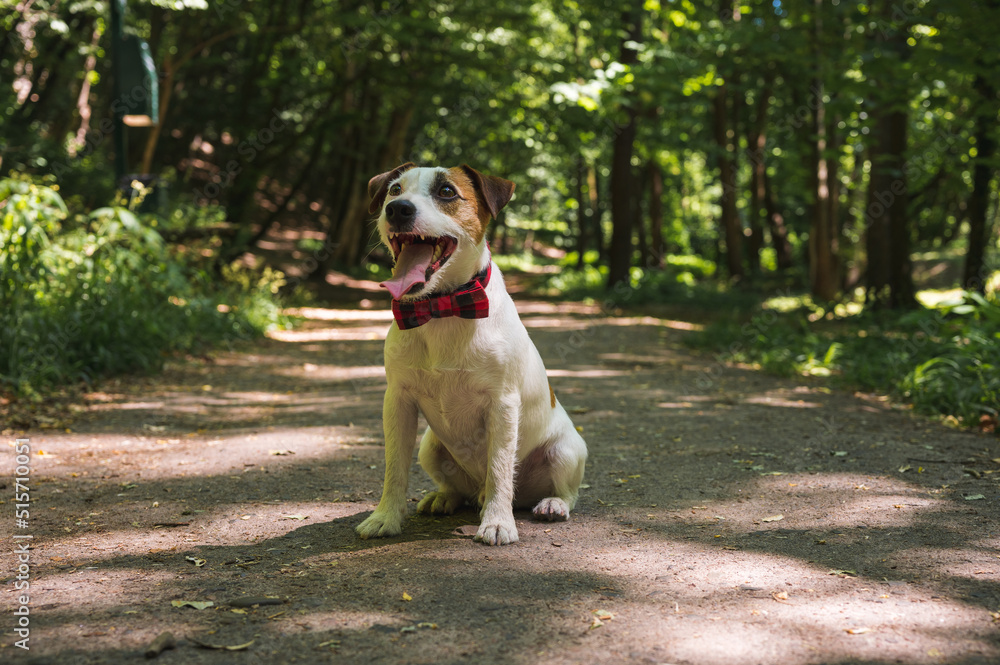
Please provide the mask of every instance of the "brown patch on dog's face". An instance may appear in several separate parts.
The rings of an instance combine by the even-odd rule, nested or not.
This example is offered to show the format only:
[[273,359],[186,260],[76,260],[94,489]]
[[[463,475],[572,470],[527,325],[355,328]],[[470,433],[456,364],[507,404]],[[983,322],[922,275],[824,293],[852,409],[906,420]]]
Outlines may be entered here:
[[373,214],[381,209],[385,200],[389,184],[401,174],[416,166],[411,162],[407,162],[392,170],[378,175],[370,179],[368,186],[368,192],[370,200],[369,209],[369,214]]
[[477,246],[482,240],[491,217],[490,212],[481,206],[475,185],[467,174],[459,166],[438,173],[430,192],[431,196],[440,210],[461,225]]

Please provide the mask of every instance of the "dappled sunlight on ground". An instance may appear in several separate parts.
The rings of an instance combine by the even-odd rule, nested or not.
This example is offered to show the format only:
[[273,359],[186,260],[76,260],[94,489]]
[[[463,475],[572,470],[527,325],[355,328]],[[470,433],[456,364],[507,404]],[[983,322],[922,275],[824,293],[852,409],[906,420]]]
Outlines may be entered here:
[[[589,443],[590,456],[581,496],[569,523],[537,523],[525,512],[516,513],[520,543],[497,550],[473,543],[479,510],[468,506],[452,516],[418,516],[411,513],[433,483],[413,465],[402,536],[362,542],[353,529],[377,504],[384,469],[380,412],[385,379],[381,356],[387,311],[310,308],[298,311],[308,321],[297,331],[200,358],[172,362],[157,379],[122,380],[98,387],[84,417],[67,432],[32,432],[34,472],[36,619],[38,652],[61,663],[122,662],[133,658],[161,629],[223,645],[251,645],[241,655],[197,650],[189,640],[159,658],[163,663],[280,663],[289,649],[308,649],[321,661],[353,662],[500,663],[636,662],[704,664],[953,663],[987,665],[1000,655],[992,612],[1000,610],[1000,538],[997,534],[992,441],[918,420],[877,396],[839,394],[812,379],[776,379],[690,354],[676,345],[686,323],[646,316],[607,320],[592,306],[527,302],[521,308],[557,395]],[[232,611],[230,599],[277,595],[283,604]],[[213,601],[209,609],[174,608],[171,600]]]
[[363,327],[346,330],[332,329],[328,328],[324,329],[281,330],[269,332],[268,336],[279,341],[290,342],[341,341],[372,340],[384,340],[388,329],[384,326],[371,327]]

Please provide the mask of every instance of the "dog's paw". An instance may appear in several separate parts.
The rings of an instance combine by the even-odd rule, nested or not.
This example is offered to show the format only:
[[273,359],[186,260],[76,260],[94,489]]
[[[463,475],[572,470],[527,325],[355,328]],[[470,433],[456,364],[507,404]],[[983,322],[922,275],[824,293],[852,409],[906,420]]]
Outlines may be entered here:
[[463,497],[459,494],[436,491],[428,493],[418,504],[417,509],[417,513],[444,514],[452,514],[463,503]]
[[541,500],[533,509],[533,514],[536,519],[544,521],[564,521],[568,519],[569,513],[569,509],[566,503],[563,499],[556,497],[550,497]]
[[355,528],[357,533],[363,539],[393,536],[401,534],[401,517],[379,512],[377,509],[376,511]]
[[481,524],[474,539],[479,542],[489,545],[502,545],[516,543],[519,539],[516,526],[512,521],[508,522],[486,523]]

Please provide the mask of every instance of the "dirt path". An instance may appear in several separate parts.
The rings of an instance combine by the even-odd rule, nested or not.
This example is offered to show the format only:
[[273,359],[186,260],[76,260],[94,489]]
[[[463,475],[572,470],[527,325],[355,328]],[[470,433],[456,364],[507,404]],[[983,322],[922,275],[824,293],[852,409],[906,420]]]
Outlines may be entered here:
[[[891,408],[883,401],[831,391],[814,381],[777,379],[693,356],[679,344],[691,323],[646,316],[604,318],[592,307],[519,301],[519,309],[550,370],[553,386],[582,429],[591,451],[584,491],[570,523],[542,525],[519,513],[520,544],[492,549],[471,541],[478,515],[471,509],[447,519],[412,517],[400,538],[362,542],[352,530],[374,506],[381,488],[381,346],[388,320],[386,309],[310,311],[304,328],[205,359],[172,364],[161,377],[108,382],[70,432],[27,431],[31,449],[31,517],[27,529],[14,529],[14,432],[4,432],[2,537],[30,534],[30,652],[16,648],[16,561],[5,546],[0,576],[4,581],[0,660],[6,663],[141,663],[145,647],[162,631],[173,631],[180,644],[157,658],[160,663],[681,663],[721,665],[847,663],[996,663],[1000,658],[1000,544],[997,506],[1000,447],[997,438],[957,432]],[[414,463],[410,494],[414,503],[432,484]],[[233,608],[228,602],[245,596],[280,598],[281,604]],[[194,642],[244,647],[237,652],[199,648]],[[207,609],[172,606],[178,601],[213,601]]]

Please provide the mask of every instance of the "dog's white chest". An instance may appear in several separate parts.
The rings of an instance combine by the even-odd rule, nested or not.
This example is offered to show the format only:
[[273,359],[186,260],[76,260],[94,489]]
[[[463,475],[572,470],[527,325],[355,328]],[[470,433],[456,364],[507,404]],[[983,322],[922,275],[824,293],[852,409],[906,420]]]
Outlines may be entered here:
[[410,348],[407,353],[393,354],[388,364],[391,369],[392,379],[403,393],[412,396],[428,423],[444,441],[464,441],[482,437],[486,415],[496,390],[495,371],[490,369],[492,363],[486,362],[471,364],[467,356],[457,353],[433,353]]

